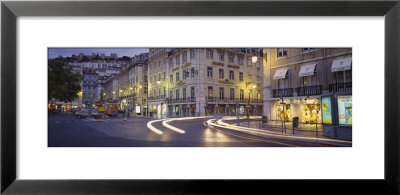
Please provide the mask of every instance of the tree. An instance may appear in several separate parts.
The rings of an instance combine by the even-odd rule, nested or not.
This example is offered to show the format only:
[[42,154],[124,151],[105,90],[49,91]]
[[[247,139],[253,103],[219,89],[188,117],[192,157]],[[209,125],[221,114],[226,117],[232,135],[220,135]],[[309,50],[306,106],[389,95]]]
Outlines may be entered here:
[[67,67],[67,59],[60,57],[55,59],[49,59],[48,64],[48,100],[56,99],[57,100],[67,102],[71,102],[78,98],[78,94],[81,90],[80,82],[82,81],[82,76],[78,73],[72,72],[71,68]]

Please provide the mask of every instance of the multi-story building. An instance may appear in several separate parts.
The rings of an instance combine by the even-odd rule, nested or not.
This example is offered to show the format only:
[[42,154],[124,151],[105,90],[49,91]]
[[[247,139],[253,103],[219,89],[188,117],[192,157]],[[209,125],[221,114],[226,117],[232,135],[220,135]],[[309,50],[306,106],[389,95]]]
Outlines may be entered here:
[[92,69],[83,69],[83,73],[82,94],[82,102],[86,107],[90,107],[98,101],[100,101],[100,97],[101,89],[100,85],[98,81],[98,74]]
[[[159,49],[150,49],[148,79],[149,77],[149,112],[159,116],[189,116],[213,114],[230,114],[235,115],[237,111],[243,114],[247,112],[251,114],[258,114],[262,113],[262,82],[263,72],[260,57],[261,53],[259,49],[219,48],[221,49],[209,48],[193,48]],[[258,56],[258,59],[252,62],[252,56]]]
[[132,58],[131,63],[122,65],[122,71],[118,75],[107,80],[104,84],[104,90],[103,95],[105,96],[104,101],[107,102],[119,102],[119,109],[124,111],[129,110],[136,115],[143,115],[146,113],[147,105],[147,69],[148,53],[143,53]]
[[264,57],[263,61],[264,69],[264,116],[269,120],[273,120],[292,121],[294,117],[298,117],[300,122],[307,124],[323,123],[331,127],[323,129],[326,134],[329,129],[333,130],[342,135],[344,139],[351,139],[352,101],[352,73],[351,69],[352,63],[352,48],[278,48],[274,49],[270,49],[264,49]]
[[118,97],[119,84],[117,76],[116,76],[108,79],[108,80],[103,83],[102,97],[103,102],[112,103],[118,103],[119,98]]

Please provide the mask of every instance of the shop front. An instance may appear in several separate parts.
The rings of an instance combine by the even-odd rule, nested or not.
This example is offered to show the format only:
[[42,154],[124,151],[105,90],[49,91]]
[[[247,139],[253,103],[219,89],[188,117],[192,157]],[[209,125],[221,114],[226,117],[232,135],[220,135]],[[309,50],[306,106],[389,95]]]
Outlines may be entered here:
[[322,104],[323,130],[324,136],[333,138],[337,139],[352,140],[352,94],[345,94],[343,95],[334,95],[322,97]]
[[274,107],[275,120],[282,121],[292,121],[294,117],[299,117],[300,122],[307,124],[313,124],[322,122],[321,111],[321,102],[320,98],[301,98],[297,99],[292,99],[276,100]]

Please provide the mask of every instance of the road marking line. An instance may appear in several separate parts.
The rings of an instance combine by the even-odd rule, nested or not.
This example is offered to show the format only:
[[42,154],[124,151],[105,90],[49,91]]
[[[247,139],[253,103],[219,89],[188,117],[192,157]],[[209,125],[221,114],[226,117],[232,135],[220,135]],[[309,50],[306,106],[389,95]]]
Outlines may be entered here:
[[147,124],[147,128],[156,133],[161,135],[162,134],[164,133],[160,130],[156,128],[152,125],[152,123],[157,122],[163,121],[165,119],[160,119],[162,120],[153,120],[148,122]]

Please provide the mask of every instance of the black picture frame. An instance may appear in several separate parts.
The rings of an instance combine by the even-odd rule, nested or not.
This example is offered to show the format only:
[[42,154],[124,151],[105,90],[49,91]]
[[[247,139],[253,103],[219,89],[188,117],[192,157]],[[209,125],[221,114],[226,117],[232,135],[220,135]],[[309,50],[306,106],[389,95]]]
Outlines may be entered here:
[[[364,193],[379,194],[400,194],[400,181],[399,174],[400,168],[399,147],[400,139],[399,128],[400,106],[397,102],[400,98],[400,41],[399,37],[400,29],[400,4],[398,0],[373,1],[365,0],[331,1],[316,0],[310,1],[293,0],[287,1],[262,0],[256,1],[224,1],[220,0],[210,1],[194,1],[177,0],[173,1],[50,1],[1,1],[1,8],[1,174],[1,192],[5,194],[256,194],[263,194],[272,191],[272,194],[296,194],[300,193],[315,194],[360,194]],[[16,153],[16,96],[16,69],[16,35],[17,31],[16,20],[20,16],[385,16],[385,160],[385,175],[383,180],[24,180],[16,179],[16,166],[17,162]]]

